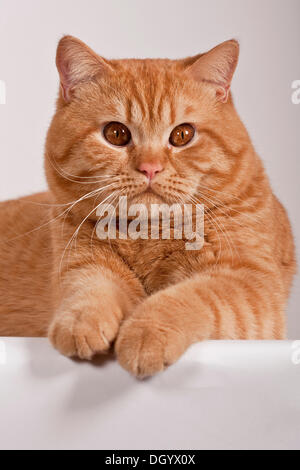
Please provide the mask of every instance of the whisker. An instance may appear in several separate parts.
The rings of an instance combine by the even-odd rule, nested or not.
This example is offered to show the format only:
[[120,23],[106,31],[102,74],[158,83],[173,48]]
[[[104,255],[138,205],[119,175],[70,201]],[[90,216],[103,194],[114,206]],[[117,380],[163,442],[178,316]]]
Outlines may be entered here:
[[[68,207],[67,209],[57,216],[53,218],[41,225],[31,230],[8,240],[4,240],[3,243],[7,243],[15,241],[25,236],[32,235],[30,234],[34,233],[39,230],[49,225],[59,219],[65,215],[66,216],[75,206],[76,205],[84,200],[89,198],[93,196],[95,194],[102,190],[102,188],[98,188],[97,190],[94,190],[86,194],[73,203],[72,203],[71,207]],[[114,184],[116,183],[112,183],[111,186]],[[106,186],[109,187],[110,185]]]
[[[211,216],[206,212],[205,211],[206,215],[211,222],[216,232],[218,239],[218,247],[219,245],[218,254],[215,264],[214,263],[213,267],[216,267],[218,263],[221,256],[222,248],[221,241],[221,237],[220,237],[217,224],[216,224]],[[187,197],[188,201],[192,202],[194,206],[195,205],[199,203],[198,202],[194,200],[193,196],[189,195],[190,194],[185,193],[185,197]],[[183,206],[186,202],[183,198],[183,195],[179,195],[177,191],[177,201],[179,198],[179,200]]]
[[[211,217],[215,216],[214,217],[214,221],[218,226],[222,234],[224,235],[231,253],[232,261],[233,262],[234,260],[232,247],[235,250],[238,255],[239,257],[239,255],[236,249],[232,243],[229,236],[228,235],[227,230],[226,230],[224,225],[216,215],[217,214],[211,214]],[[208,201],[210,203],[212,202],[210,201],[202,195],[202,197]],[[201,203],[201,201],[194,197],[198,203]],[[206,211],[206,215],[209,216],[209,215]],[[222,228],[223,226],[223,230]]]
[[[83,177],[75,175],[73,175],[60,168],[54,159],[54,163],[51,158],[47,157],[49,162],[57,173],[65,179],[71,182],[73,182],[79,184],[98,184],[100,180],[105,179],[114,178],[117,176],[115,175],[109,175],[89,176]],[[80,180],[84,180],[84,181],[80,181]]]
[[[215,229],[218,238],[219,246],[218,255],[215,262],[214,267],[216,267],[221,257],[222,250],[222,246],[221,239],[218,229],[219,228],[220,229],[222,233],[224,233],[219,225],[208,212],[204,208],[206,216],[212,224]],[[189,196],[191,201],[197,204],[199,202],[195,201],[195,200],[193,196]]]
[[[248,202],[243,200],[243,199],[237,197],[221,191],[214,190],[202,184],[199,184],[198,187],[213,192],[230,196],[234,199],[245,204],[250,208],[253,208],[254,206]],[[243,213],[229,206],[227,206],[229,210],[231,210],[251,219],[255,219],[253,220],[259,219],[263,220],[263,219],[259,214],[255,215],[255,216]],[[219,202],[222,206],[226,207],[225,205],[222,201],[215,197],[215,200]]]
[[93,213],[94,212],[111,197],[115,194],[115,191],[108,196],[95,207],[93,209],[84,219],[75,231],[67,244],[63,252],[60,263],[59,272],[61,276],[62,270],[62,266],[63,260],[67,250],[72,247],[72,246],[74,239],[78,234],[82,226],[86,221]]
[[64,227],[66,219],[70,212],[74,207],[76,205],[86,199],[97,195],[98,197],[107,189],[113,186],[116,183],[112,183],[110,184],[92,191],[78,200],[69,208],[66,211],[62,228],[62,234],[64,231]]
[[[254,234],[256,234],[255,230],[254,230],[250,227],[249,226],[242,223],[232,216],[226,212],[226,210],[230,211],[230,210],[234,211],[242,216],[246,216],[248,215],[236,210],[230,206],[226,206],[222,201],[219,201],[219,204],[215,203],[215,201],[212,197],[208,198],[208,197],[203,195],[203,193],[200,193],[200,196],[205,199],[211,204],[212,204],[214,208],[220,211],[225,217],[230,218],[232,222],[234,222],[244,229],[248,230],[249,231]],[[251,219],[253,217],[247,216]]]
[[[90,242],[91,249],[93,257],[93,259],[95,259],[94,254],[94,247],[93,242],[94,234],[97,228],[97,223],[96,223],[91,235]],[[119,190],[119,191],[116,189],[117,194],[115,198],[109,203],[112,204],[113,204],[117,197],[121,195],[124,190],[125,192],[125,189]],[[96,199],[97,200],[98,196]],[[110,223],[109,226],[110,228]],[[119,206],[119,203],[118,204]],[[116,211],[116,208],[115,209]],[[114,212],[115,214],[115,211]],[[108,229],[109,231],[109,228]]]

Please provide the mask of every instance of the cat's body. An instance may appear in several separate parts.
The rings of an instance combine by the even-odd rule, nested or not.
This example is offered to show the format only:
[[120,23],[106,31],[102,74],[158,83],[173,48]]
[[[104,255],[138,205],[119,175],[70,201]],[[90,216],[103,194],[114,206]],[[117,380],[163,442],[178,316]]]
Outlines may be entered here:
[[[174,362],[191,343],[205,339],[280,339],[285,337],[285,309],[295,268],[293,237],[285,211],[272,192],[261,162],[253,148],[247,132],[236,114],[226,81],[226,59],[228,63],[228,84],[236,64],[236,42],[228,42],[206,55],[184,61],[104,61],[75,39],[64,38],[58,51],[58,66],[63,84],[57,112],[49,131],[46,147],[46,171],[51,192],[0,204],[0,335],[50,336],[51,341],[64,354],[88,358],[107,349],[115,339],[118,358],[123,367],[138,375],[149,375]],[[205,204],[204,245],[200,251],[186,251],[185,240],[119,240],[101,241],[94,236],[96,218],[93,210],[100,201],[83,195],[94,190],[97,183],[108,188],[92,195],[109,199],[112,192],[122,189],[132,202],[155,203],[192,202]],[[96,127],[114,121],[125,122],[132,134],[128,147],[109,146]],[[197,133],[190,144],[175,149],[161,142],[177,124],[192,122]],[[218,77],[218,68],[209,63],[217,59],[222,70]],[[76,245],[67,243],[76,233]]]
[[[55,268],[51,237],[48,221],[52,220],[52,210],[43,205],[53,203],[53,198],[50,193],[44,193],[0,204],[0,220],[1,240],[12,240],[2,245],[0,264],[0,336],[46,336],[54,311],[53,297],[56,295],[52,288],[52,273]],[[206,269],[206,259],[218,258],[219,242],[209,245],[209,235],[207,234],[208,243],[203,251],[196,257],[194,252],[186,252],[183,241],[154,241],[149,240],[123,241],[118,243],[118,253],[140,281],[148,295],[186,278],[192,273]],[[264,227],[272,239],[274,258],[285,286],[284,297],[288,296],[294,269],[293,246],[290,234],[287,216],[281,204],[273,196],[270,211],[276,218]],[[257,333],[257,339],[283,338],[285,334],[285,319],[278,311],[279,328],[262,334]],[[214,231],[209,220],[205,221],[206,232]],[[228,259],[230,265],[231,252],[225,241]],[[185,264],[179,263],[184,256]]]

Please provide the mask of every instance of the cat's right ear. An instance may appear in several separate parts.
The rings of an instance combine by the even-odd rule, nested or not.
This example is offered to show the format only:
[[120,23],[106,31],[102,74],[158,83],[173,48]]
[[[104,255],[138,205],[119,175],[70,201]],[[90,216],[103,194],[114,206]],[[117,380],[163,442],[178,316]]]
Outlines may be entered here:
[[[191,64],[188,63],[185,73],[192,77],[197,81],[204,82],[213,86],[216,92],[217,99],[224,103],[228,100],[231,83],[238,62],[239,54],[239,44],[236,40],[232,39],[221,44],[204,54],[195,57]],[[187,60],[190,62],[191,58]]]
[[72,36],[65,36],[60,41],[57,48],[56,61],[56,65],[59,73],[62,95],[65,102],[70,102],[72,98],[72,93],[79,84],[90,80],[94,77],[102,73],[105,73],[113,68],[110,65],[106,60],[99,56],[83,42]]

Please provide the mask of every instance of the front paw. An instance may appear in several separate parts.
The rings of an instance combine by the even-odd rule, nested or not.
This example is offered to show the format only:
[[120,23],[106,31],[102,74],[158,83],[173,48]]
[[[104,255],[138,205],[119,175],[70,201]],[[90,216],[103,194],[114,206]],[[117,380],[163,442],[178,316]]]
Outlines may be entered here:
[[55,318],[49,330],[49,338],[54,347],[64,355],[70,357],[77,357],[81,359],[90,360],[94,356],[98,354],[107,352],[118,333],[122,314],[121,309],[113,305],[110,307],[106,305],[106,310],[97,309],[87,306],[80,309],[67,312],[61,312]]
[[115,348],[118,360],[122,367],[134,375],[141,378],[153,375],[164,370],[168,366],[174,363],[182,355],[186,348],[186,341],[183,332],[177,330],[169,324],[164,324],[163,322],[155,321],[149,317],[137,315],[132,317],[125,321],[121,328],[117,339]]

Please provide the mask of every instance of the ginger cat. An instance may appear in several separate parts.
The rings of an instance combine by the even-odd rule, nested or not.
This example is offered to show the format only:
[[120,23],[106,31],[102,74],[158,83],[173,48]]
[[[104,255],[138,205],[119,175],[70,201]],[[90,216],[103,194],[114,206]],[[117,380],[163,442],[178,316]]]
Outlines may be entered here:
[[[262,164],[235,109],[230,92],[231,81],[238,61],[239,45],[235,40],[225,42],[207,53],[181,60],[105,60],[75,38],[66,35],[58,44],[57,63],[61,85],[56,112],[48,133],[45,154],[45,166],[50,192],[0,204],[0,335],[48,336],[53,344],[62,354],[87,359],[108,350],[114,343],[117,357],[123,367],[137,376],[151,375],[174,363],[191,344],[205,339],[281,339],[285,337],[285,309],[295,268],[294,246],[290,225],[284,209],[273,194]],[[130,202],[157,203],[201,203],[205,205],[204,247],[199,251],[186,251],[184,240],[100,240],[94,237],[97,206],[106,200],[114,203],[119,194],[126,195]]]

